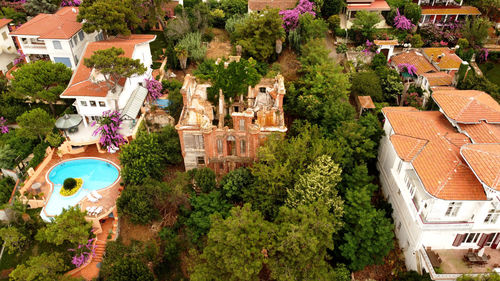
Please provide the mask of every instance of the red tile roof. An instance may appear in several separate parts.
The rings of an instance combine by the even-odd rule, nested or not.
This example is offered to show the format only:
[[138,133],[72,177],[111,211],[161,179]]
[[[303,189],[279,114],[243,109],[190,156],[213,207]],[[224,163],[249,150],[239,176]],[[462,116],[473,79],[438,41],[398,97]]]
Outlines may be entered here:
[[[61,97],[89,96],[96,97],[106,97],[108,90],[105,81],[97,84],[91,82],[90,77],[92,69],[88,68],[83,64],[84,58],[88,58],[92,56],[96,50],[101,50],[108,49],[112,47],[120,48],[124,50],[124,54],[123,56],[131,58],[136,45],[153,41],[157,37],[154,35],[145,35],[133,34],[126,38],[116,38],[104,41],[92,42],[87,45],[85,49],[84,54],[76,70],[73,75],[68,87],[61,95]],[[125,78],[120,81],[121,86],[125,83]]]
[[0,28],[6,25],[12,21],[12,19],[8,19],[2,18],[0,20]]
[[445,86],[452,85],[453,80],[453,76],[445,72],[437,72],[433,73],[425,73],[421,75],[427,79],[431,87],[436,86]]
[[54,14],[40,14],[33,18],[11,33],[13,35],[27,35],[38,36],[42,39],[69,39],[82,28],[82,23],[77,22],[78,7],[66,7],[62,8]]
[[255,11],[259,11],[263,10],[267,8],[278,8],[281,10],[291,9],[295,8],[296,5],[298,1],[296,0],[249,0],[248,2],[248,6],[250,10]]
[[446,47],[438,47],[434,48],[422,48],[423,51],[432,62],[435,62],[440,69],[458,69],[462,63],[462,59],[456,55],[453,51]]
[[417,75],[421,75],[424,73],[432,72],[436,72],[437,70],[422,54],[412,50],[395,55],[390,58],[391,60],[396,66],[400,64],[405,63],[411,64],[415,66],[417,70]]
[[465,159],[480,181],[489,187],[500,192],[500,144],[474,144],[466,145],[461,148],[461,153],[464,159]]
[[450,91],[434,91],[432,97],[447,117],[459,123],[479,123],[482,119],[489,123],[500,123],[500,106],[491,96],[484,92],[473,90],[454,90]]
[[349,4],[347,6],[347,10],[350,11],[358,11],[362,10],[371,11],[389,11],[390,7],[385,0],[376,0],[371,3]]
[[398,40],[374,40],[374,44],[379,46],[384,45],[397,45],[399,44]]
[[419,111],[414,108],[399,108],[390,107],[382,109],[384,114],[394,131],[390,139],[398,155],[405,161],[410,161],[427,192],[435,197],[446,200],[486,200],[484,189],[471,170],[460,155],[460,147],[469,142],[467,136],[456,132],[443,114],[438,111]]
[[471,138],[474,143],[500,143],[500,124],[490,124],[485,122],[481,122],[478,124],[459,124],[460,129],[466,132],[469,137]]
[[375,108],[375,106],[373,102],[371,97],[369,96],[358,96],[358,101],[361,107],[367,109],[371,109]]
[[481,14],[479,10],[475,7],[471,6],[463,6],[459,7],[422,7],[422,15],[479,15]]

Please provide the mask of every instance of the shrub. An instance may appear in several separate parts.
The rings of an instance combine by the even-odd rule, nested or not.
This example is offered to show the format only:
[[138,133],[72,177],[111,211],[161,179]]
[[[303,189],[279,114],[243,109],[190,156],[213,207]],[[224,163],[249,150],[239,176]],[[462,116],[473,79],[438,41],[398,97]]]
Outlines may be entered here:
[[128,185],[123,191],[117,201],[118,214],[127,216],[133,224],[146,224],[161,217],[158,210],[155,206],[155,199],[162,194],[162,185],[155,181],[149,181],[142,185]]
[[45,157],[46,150],[49,145],[47,142],[43,142],[34,147],[33,153],[34,157],[31,160],[29,164],[29,167],[31,167],[35,168],[42,162]]
[[166,227],[165,227],[159,232],[159,236],[164,244],[164,249],[163,258],[167,260],[168,261],[172,261],[178,257],[179,249],[179,244],[178,240],[177,235],[173,229]]
[[371,96],[373,100],[379,102],[383,101],[383,93],[382,89],[380,85],[380,80],[376,73],[372,71],[365,72],[359,72],[354,74],[351,82],[352,86],[351,91],[359,95],[366,96]]
[[72,188],[70,189],[66,188],[63,184],[63,188],[61,188],[60,193],[61,195],[66,196],[70,196],[75,194],[83,185],[83,181],[81,178],[77,178],[73,179],[74,178],[69,178],[64,181],[65,184],[67,180],[75,180],[76,182],[75,186]]
[[329,17],[327,23],[328,21],[328,23],[330,30],[335,30],[340,27],[340,19],[339,15],[333,15]]
[[202,46],[202,38],[201,33],[197,32],[193,32],[188,34],[177,43],[175,47],[177,49],[185,49],[188,53],[188,58],[192,60],[197,62],[202,61],[204,57],[207,50],[206,46]]
[[202,192],[207,193],[208,193],[215,189],[216,185],[216,177],[214,171],[209,168],[205,167],[203,168],[199,168],[193,169],[188,172],[191,177],[194,181],[195,186],[199,188]]
[[64,136],[63,138],[59,133],[57,133],[52,132],[48,134],[45,139],[50,145],[50,146],[55,148],[59,147],[64,140]]
[[246,168],[240,168],[230,172],[224,176],[220,184],[222,194],[229,200],[234,202],[238,202],[242,200],[243,193],[244,189],[249,187],[253,182],[253,176],[250,171]]
[[13,179],[9,177],[5,177],[5,178],[0,179],[0,206],[8,202],[12,193],[15,183]]
[[340,37],[345,37],[346,35],[346,30],[341,28],[336,28],[335,31],[335,36]]
[[424,43],[422,39],[420,34],[415,34],[415,35],[411,37],[410,42],[412,46],[412,47],[417,48],[423,47]]
[[72,178],[66,178],[64,181],[63,185],[63,189],[67,190],[71,190],[76,187],[77,183],[76,179]]
[[336,48],[336,52],[341,54],[346,53],[348,49],[347,50],[347,45],[343,43],[339,44]]

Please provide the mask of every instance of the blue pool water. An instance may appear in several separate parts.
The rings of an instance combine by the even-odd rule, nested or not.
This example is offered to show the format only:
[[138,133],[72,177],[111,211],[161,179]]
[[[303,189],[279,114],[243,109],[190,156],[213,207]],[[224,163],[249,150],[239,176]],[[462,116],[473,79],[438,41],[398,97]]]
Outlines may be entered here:
[[[45,212],[50,216],[58,215],[62,212],[63,208],[67,208],[71,206],[75,206],[79,201],[86,197],[88,193],[93,190],[97,190],[105,188],[109,186],[116,181],[119,175],[118,169],[110,163],[102,160],[94,159],[77,159],[64,162],[54,167],[51,171],[48,176],[49,181],[53,184],[53,191],[48,202],[45,207]],[[83,179],[83,186],[77,193],[71,196],[62,196],[59,192],[65,179],[69,177]],[[42,211],[42,217],[47,220],[45,216]],[[99,201],[95,204],[98,205]]]
[[170,104],[171,103],[170,100],[166,99],[157,99],[155,103],[160,107],[164,109],[167,108]]

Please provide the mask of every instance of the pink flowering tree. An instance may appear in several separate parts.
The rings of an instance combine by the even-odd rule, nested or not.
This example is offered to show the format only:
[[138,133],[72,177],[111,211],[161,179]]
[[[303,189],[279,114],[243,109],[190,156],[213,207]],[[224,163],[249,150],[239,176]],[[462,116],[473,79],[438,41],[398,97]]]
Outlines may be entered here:
[[95,245],[93,245],[93,240],[94,242],[95,238],[92,238],[88,240],[86,244],[79,244],[77,248],[75,249],[68,249],[68,251],[73,252],[76,254],[72,257],[72,263],[76,268],[80,267],[86,263],[90,258],[95,256]]
[[17,52],[19,55],[20,56],[15,59],[14,58],[13,64],[14,66],[20,64],[24,63],[25,61],[25,54],[23,53],[19,50]]
[[400,14],[399,9],[398,8],[396,12],[397,13],[395,17],[394,18],[394,25],[397,29],[406,30],[411,30],[415,25],[407,18],[403,15]]
[[0,132],[1,134],[5,134],[9,132],[9,128],[6,125],[7,120],[3,117],[0,117]]
[[284,28],[287,32],[293,30],[298,27],[300,14],[301,15],[305,13],[308,13],[314,16],[315,16],[315,12],[313,11],[314,7],[314,3],[307,0],[300,0],[298,5],[293,9],[280,11],[279,13],[281,16],[284,23],[283,26]]
[[151,101],[149,102],[154,101],[159,98],[162,94],[163,87],[161,82],[158,81],[153,78],[149,79],[147,79],[145,80],[146,84],[146,87],[148,91],[148,100]]
[[406,63],[402,63],[398,65],[398,69],[402,72],[406,72],[411,75],[414,76],[418,75],[417,74],[417,70],[416,67],[412,64]]
[[63,0],[61,3],[61,7],[70,6],[79,6],[81,4],[81,0]]
[[109,111],[104,112],[101,119],[98,122],[94,121],[91,126],[99,125],[97,129],[93,133],[94,136],[100,135],[99,142],[101,146],[109,152],[114,148],[126,143],[126,139],[119,132],[122,121],[120,118],[121,116],[118,111]]

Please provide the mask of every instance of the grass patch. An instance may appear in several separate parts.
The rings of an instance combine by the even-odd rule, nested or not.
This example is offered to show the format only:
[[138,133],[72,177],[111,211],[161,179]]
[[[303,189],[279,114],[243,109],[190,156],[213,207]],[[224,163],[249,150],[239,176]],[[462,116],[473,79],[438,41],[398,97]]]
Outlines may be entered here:
[[499,86],[500,86],[500,74],[499,76],[500,70],[500,63],[488,62],[483,64],[479,65],[479,67],[487,79],[493,83],[494,83]]
[[156,35],[156,39],[152,42],[150,44],[151,52],[153,61],[158,60],[160,56],[160,55],[164,54],[162,49],[167,47],[167,42],[162,31],[151,31],[150,34],[152,34]]

